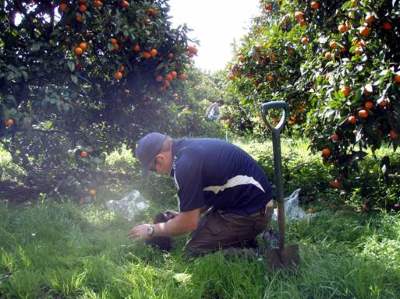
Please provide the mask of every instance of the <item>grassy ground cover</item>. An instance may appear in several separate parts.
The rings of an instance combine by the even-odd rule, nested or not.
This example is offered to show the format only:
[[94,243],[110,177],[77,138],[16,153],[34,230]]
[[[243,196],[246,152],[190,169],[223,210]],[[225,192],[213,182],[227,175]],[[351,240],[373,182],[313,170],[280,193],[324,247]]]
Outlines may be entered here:
[[[299,186],[304,187],[306,196],[314,196],[313,201],[303,204],[303,208],[316,213],[311,219],[288,223],[288,242],[300,244],[302,263],[297,273],[271,272],[262,258],[229,257],[220,252],[192,260],[185,259],[181,253],[186,237],[179,238],[175,243],[175,249],[170,253],[162,253],[137,242],[127,240],[127,232],[132,225],[151,219],[151,214],[160,208],[175,208],[176,202],[169,184],[161,178],[152,177],[145,194],[152,199],[153,206],[130,222],[102,208],[102,201],[111,196],[118,197],[108,187],[98,191],[98,198],[95,203],[81,206],[68,202],[51,203],[47,200],[36,204],[14,207],[4,203],[0,205],[0,298],[400,298],[400,216],[394,213],[375,211],[362,213],[341,201],[339,192],[326,188],[325,177],[330,176],[317,156],[311,155],[302,141],[285,140],[283,150],[284,162],[290,174],[285,173],[287,193]],[[269,173],[273,171],[269,164],[272,154],[272,145],[241,142],[240,145],[253,154]],[[111,164],[115,165],[128,158],[121,156],[113,156]],[[168,200],[160,200],[164,195]]]

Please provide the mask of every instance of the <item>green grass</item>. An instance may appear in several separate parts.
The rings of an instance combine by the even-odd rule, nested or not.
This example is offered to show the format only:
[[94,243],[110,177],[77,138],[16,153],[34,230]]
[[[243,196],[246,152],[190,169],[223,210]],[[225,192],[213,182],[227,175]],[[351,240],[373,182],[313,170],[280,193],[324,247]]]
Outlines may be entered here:
[[271,272],[263,260],[227,256],[217,253],[193,260],[186,260],[181,253],[185,238],[178,239],[176,248],[172,253],[164,254],[147,247],[140,242],[134,242],[127,239],[127,231],[133,225],[111,213],[95,206],[79,207],[65,203],[61,204],[44,204],[22,208],[0,207],[0,293],[3,298],[294,298],[400,298],[400,216],[387,214],[363,215],[348,211],[322,211],[310,220],[290,224],[288,234],[291,243],[300,243],[302,263],[297,273]]
[[[104,186],[98,190],[97,202],[93,205],[77,206],[71,203],[51,203],[45,200],[30,206],[11,207],[0,203],[0,298],[223,298],[400,298],[400,216],[384,212],[360,213],[350,205],[344,204],[340,193],[327,187],[330,178],[329,169],[322,162],[319,156],[310,154],[307,143],[300,140],[284,139],[282,143],[284,177],[286,194],[301,186],[305,197],[313,196],[314,200],[303,207],[313,207],[318,213],[310,220],[290,223],[287,231],[289,243],[299,243],[301,251],[301,265],[296,273],[272,272],[262,259],[226,256],[220,252],[193,260],[185,260],[182,250],[186,237],[177,238],[176,247],[172,253],[162,253],[146,246],[141,242],[130,241],[127,237],[128,230],[135,224],[150,220],[152,214],[161,209],[176,208],[175,190],[170,180],[153,176],[141,190],[153,203],[150,209],[137,216],[133,222],[129,222],[103,209],[101,203],[108,198],[116,199],[126,191],[145,182],[136,181],[131,185]],[[272,143],[268,141],[263,143],[248,142],[237,143],[253,155],[272,178]],[[135,170],[134,161],[126,148],[108,157],[107,164],[109,168],[128,173]],[[0,152],[0,168],[5,169],[12,164],[5,154]],[[386,155],[387,151],[383,149],[377,156]],[[360,192],[349,195],[362,197]],[[380,195],[382,200],[389,195]],[[371,159],[365,163],[369,167]]]

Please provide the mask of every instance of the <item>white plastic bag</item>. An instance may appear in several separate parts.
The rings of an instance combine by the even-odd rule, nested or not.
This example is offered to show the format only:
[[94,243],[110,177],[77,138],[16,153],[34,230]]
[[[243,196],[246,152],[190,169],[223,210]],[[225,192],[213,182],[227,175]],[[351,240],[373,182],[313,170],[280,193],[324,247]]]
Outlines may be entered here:
[[148,208],[149,206],[146,199],[142,196],[138,190],[133,190],[121,199],[119,200],[110,200],[106,202],[106,208],[120,215],[126,219],[130,221],[134,218],[135,215],[144,210]]
[[[301,188],[294,190],[294,192],[288,197],[284,198],[284,200],[285,216],[287,220],[298,220],[306,218],[307,218],[311,217],[305,213],[303,209],[299,207],[299,196],[301,189]],[[274,210],[273,219],[277,221],[277,209]]]

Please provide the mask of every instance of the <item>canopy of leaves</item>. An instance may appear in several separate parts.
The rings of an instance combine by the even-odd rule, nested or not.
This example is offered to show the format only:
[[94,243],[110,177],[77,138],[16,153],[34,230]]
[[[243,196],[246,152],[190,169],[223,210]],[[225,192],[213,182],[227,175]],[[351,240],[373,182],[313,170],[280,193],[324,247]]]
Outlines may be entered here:
[[[235,93],[240,104],[231,108],[237,111],[244,111],[254,117],[247,117],[248,126],[255,128],[261,123],[261,119],[253,116],[259,114],[261,103],[273,100],[285,100],[290,106],[289,130],[303,133],[311,139],[313,151],[321,150],[325,161],[335,165],[339,177],[346,177],[351,168],[356,167],[356,161],[365,156],[367,147],[374,150],[389,142],[395,149],[399,143],[400,121],[400,57],[399,53],[400,21],[400,1],[343,0],[329,1],[260,1],[262,12],[260,16],[255,18],[250,33],[244,38],[235,58],[231,63],[228,76],[230,80],[231,90]],[[272,114],[272,122],[279,120]]]

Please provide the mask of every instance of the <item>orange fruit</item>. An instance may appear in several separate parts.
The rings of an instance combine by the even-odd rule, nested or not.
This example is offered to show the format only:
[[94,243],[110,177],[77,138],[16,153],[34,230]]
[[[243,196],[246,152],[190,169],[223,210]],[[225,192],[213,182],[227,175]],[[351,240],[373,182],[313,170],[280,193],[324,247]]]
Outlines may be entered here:
[[141,49],[139,44],[135,44],[132,49],[133,51],[137,53],[140,52]]
[[80,153],[80,157],[83,158],[89,157],[88,156],[88,152],[86,151],[81,151]]
[[118,44],[118,40],[116,38],[112,38],[110,39],[111,43],[111,44],[116,45]]
[[198,50],[197,49],[195,46],[188,46],[187,51],[188,51],[190,56],[197,55]]
[[83,53],[83,49],[78,46],[79,47],[77,47],[74,49],[74,53],[78,56],[82,55]]
[[84,51],[86,51],[88,46],[87,42],[82,42],[79,44],[79,48],[80,48]]
[[129,6],[129,2],[125,0],[121,1],[121,7],[124,8],[128,8]]
[[322,151],[322,157],[327,158],[331,155],[331,151],[330,149],[326,147],[326,149],[325,147]]
[[341,187],[341,183],[339,179],[335,179],[329,182],[329,186],[333,188],[338,189]]
[[301,11],[296,11],[295,13],[295,17],[297,21],[304,19],[304,13]]
[[266,79],[268,82],[272,82],[274,80],[274,76],[272,74],[268,74],[266,77]]
[[152,8],[147,9],[146,13],[148,13],[146,14],[153,17],[156,16],[158,14],[158,10],[155,10],[157,9],[150,7]]
[[120,71],[116,71],[114,74],[114,78],[117,80],[119,80],[123,77],[123,73]]
[[365,21],[368,25],[372,25],[373,24],[375,20],[375,16],[372,14],[371,13],[367,13],[365,20]]
[[358,116],[361,118],[365,118],[364,119],[368,117],[368,111],[364,109],[362,109],[358,112]]
[[172,81],[173,79],[173,77],[171,73],[169,73],[165,76],[165,80],[168,81]]
[[265,4],[264,8],[266,12],[271,12],[273,8],[272,3],[268,3],[266,4]]
[[151,49],[150,53],[152,57],[153,57],[157,56],[158,52],[157,49],[153,48],[154,49]]
[[8,128],[12,127],[15,123],[14,119],[10,118],[9,118],[5,120],[4,123],[6,128]]
[[310,4],[310,5],[313,10],[317,10],[320,9],[321,5],[318,1],[312,1]]
[[395,74],[393,79],[396,84],[400,84],[400,74]]
[[85,4],[81,4],[80,6],[79,4],[79,10],[82,14],[83,13],[87,10],[87,6]]
[[396,131],[392,129],[392,131],[391,129],[389,133],[389,137],[391,140],[395,140],[399,138],[397,137],[399,137],[397,132]]
[[306,36],[305,36],[301,38],[301,43],[305,45],[307,45],[309,42],[309,38]]
[[348,97],[350,95],[351,89],[349,86],[343,86],[341,90],[342,94],[346,97]]
[[94,197],[95,197],[97,193],[96,189],[92,188],[93,189],[89,189],[89,191],[88,191],[91,196]]
[[142,53],[142,56],[144,59],[148,59],[152,57],[151,53],[147,51],[145,51]]
[[349,123],[354,125],[356,122],[356,117],[352,115],[350,116],[349,116],[347,120],[348,122]]
[[330,60],[332,59],[332,53],[330,52],[326,52],[324,55],[325,59]]
[[365,26],[361,26],[359,29],[360,36],[361,34],[364,37],[368,37],[370,35],[371,29],[369,27]]
[[371,101],[366,101],[364,105],[365,108],[369,110],[373,109],[374,107],[374,103]]
[[362,55],[364,51],[362,47],[356,47],[354,51],[354,54],[360,56],[358,55]]
[[93,3],[93,4],[96,8],[100,8],[103,4],[102,1],[98,0],[95,0]]
[[171,71],[170,73],[174,80],[177,76],[177,72],[175,71]]
[[392,30],[393,26],[391,23],[386,21],[386,22],[383,23],[382,27],[383,29],[388,31]]
[[339,139],[339,137],[337,133],[335,133],[331,135],[330,138],[333,142],[337,142]]
[[344,33],[348,31],[348,26],[345,24],[340,24],[338,27],[339,32]]

